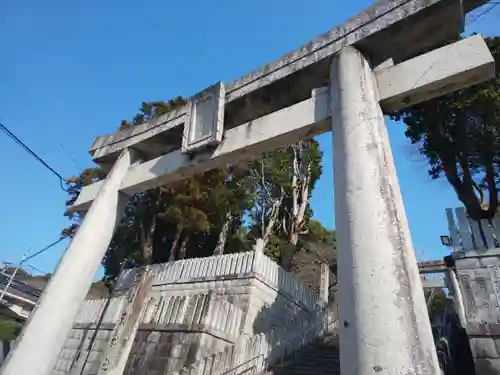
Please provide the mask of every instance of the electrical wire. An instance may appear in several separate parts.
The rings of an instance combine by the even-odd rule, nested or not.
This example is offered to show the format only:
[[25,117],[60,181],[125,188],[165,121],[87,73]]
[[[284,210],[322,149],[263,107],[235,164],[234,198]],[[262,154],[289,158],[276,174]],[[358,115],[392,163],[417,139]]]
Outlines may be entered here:
[[491,4],[491,6],[482,12],[477,15],[475,15],[475,18],[474,18],[465,25],[468,26],[473,23],[477,21],[479,18],[493,10],[494,8],[500,4],[500,1],[491,1],[486,4]]
[[29,260],[35,257],[48,250],[54,246],[58,244],[67,238],[68,237],[61,237],[61,238],[48,245],[32,255],[24,259],[23,262],[24,263]]
[[60,186],[63,191],[69,191],[63,186],[66,181],[60,174],[45,161],[39,156],[30,148],[5,126],[4,124],[0,123],[0,129],[10,138],[15,142],[28,153],[32,156],[53,174],[58,178],[60,182]]
[[[483,16],[487,14],[493,10],[496,6],[500,4],[500,1],[491,1],[484,5],[491,4],[491,6],[487,8],[472,19],[469,19],[469,21],[465,23],[465,26],[469,26],[480,19]],[[437,63],[437,60],[436,62],[432,64],[425,70],[421,76],[415,83],[412,87],[411,89],[415,88],[427,75],[433,68]],[[446,51],[448,51],[455,45],[454,43],[448,45]]]
[[34,266],[25,263],[30,260],[39,255],[50,249],[61,242],[68,238],[69,237],[61,237],[59,239],[44,247],[40,250],[30,256],[23,259],[21,261],[19,264],[15,264],[10,262],[2,262],[3,264],[18,268],[27,267],[31,268],[43,274],[48,274],[48,273],[39,269]]
[[[35,158],[39,162],[59,179],[60,183],[61,189],[67,192],[67,189],[64,188],[64,184],[66,181],[59,173],[40,157],[15,135],[4,125],[0,123],[0,129],[6,134],[27,152]],[[492,11],[496,6],[500,4],[500,1],[492,1],[487,4],[491,4],[491,6],[479,14],[473,19],[466,23],[466,27],[477,21],[478,19]],[[417,81],[414,86],[416,86],[428,73],[432,69],[435,64],[432,64],[423,74]],[[64,146],[60,144],[62,148],[68,155],[77,167],[77,168],[81,169],[76,161],[74,157],[72,157]],[[29,107],[36,113],[32,105],[28,102],[26,102]],[[44,126],[48,128],[45,122],[41,121]],[[449,46],[450,48],[453,44]]]
[[[9,81],[10,84],[17,93],[21,100],[23,100],[25,103],[31,110],[34,115],[40,123],[42,125],[48,130],[51,131],[50,127],[48,125],[39,114],[31,104],[26,95],[22,92],[18,86],[13,83],[14,82]],[[76,159],[60,141],[59,145],[63,151],[73,163],[79,171],[84,170],[77,161]]]

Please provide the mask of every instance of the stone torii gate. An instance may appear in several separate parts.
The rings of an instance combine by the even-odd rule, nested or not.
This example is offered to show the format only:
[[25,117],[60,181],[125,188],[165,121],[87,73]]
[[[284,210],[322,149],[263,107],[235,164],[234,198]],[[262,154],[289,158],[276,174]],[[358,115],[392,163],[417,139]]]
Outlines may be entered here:
[[462,32],[464,14],[485,2],[481,0],[394,0],[379,2],[347,22],[276,61],[229,84],[219,83],[192,97],[186,106],[139,126],[96,139],[91,149],[95,162],[111,167],[107,179],[84,188],[72,210],[86,212],[85,218],[14,350],[2,369],[1,375],[46,375],[50,373],[115,230],[130,195],[219,166],[238,163],[257,156],[263,152],[332,130],[333,140],[335,192],[335,214],[338,233],[339,257],[341,369],[343,375],[396,374],[440,374],[420,280],[384,120],[384,114],[494,77],[494,61],[482,38],[474,36],[445,47],[420,55],[424,51]]

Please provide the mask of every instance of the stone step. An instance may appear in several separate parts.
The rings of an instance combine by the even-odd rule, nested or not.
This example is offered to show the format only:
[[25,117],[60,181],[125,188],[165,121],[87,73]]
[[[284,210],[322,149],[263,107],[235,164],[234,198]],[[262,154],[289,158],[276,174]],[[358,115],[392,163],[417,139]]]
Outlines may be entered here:
[[297,362],[314,365],[314,364],[325,365],[323,364],[330,365],[339,365],[340,363],[340,359],[338,358],[327,358],[311,356],[307,356],[309,357],[301,357],[296,359]]
[[322,370],[317,370],[309,368],[305,368],[307,369],[293,369],[281,370],[277,369],[266,373],[266,375],[340,375],[340,369],[331,369],[333,368]]
[[288,358],[285,363],[277,365],[270,371],[264,375],[340,375],[340,363],[338,337],[334,336],[328,336],[317,340],[296,353],[296,355]]
[[305,355],[306,355],[311,353],[323,356],[332,357],[339,357],[339,352],[337,351],[329,350],[313,349],[311,348],[301,352]]
[[309,355],[304,355],[306,354],[290,358],[287,362],[296,361],[312,362],[329,363],[340,363],[340,361],[339,357],[335,357],[319,356],[311,354]]
[[340,368],[340,362],[327,362],[321,363],[317,362],[315,363],[310,361],[306,362],[305,362],[298,360],[292,362],[286,363],[282,365],[277,365],[272,368],[277,369],[284,369],[307,368],[326,369],[333,368]]
[[335,365],[315,365],[307,364],[298,363],[291,365],[282,367],[278,367],[274,369],[276,370],[285,371],[293,371],[297,370],[302,371],[308,370],[322,372],[320,371],[325,371],[335,369],[340,369],[340,365],[339,364]]
[[320,352],[324,352],[339,353],[339,348],[336,346],[330,346],[316,345],[312,345],[314,346],[310,346],[305,350],[314,350]]
[[333,346],[339,346],[339,342],[329,341],[320,341],[315,343],[316,345]]

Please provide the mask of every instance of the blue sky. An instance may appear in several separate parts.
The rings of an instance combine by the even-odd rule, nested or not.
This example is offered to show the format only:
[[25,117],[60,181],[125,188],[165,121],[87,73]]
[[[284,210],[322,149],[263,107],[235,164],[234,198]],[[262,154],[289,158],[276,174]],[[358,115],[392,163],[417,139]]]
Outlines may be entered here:
[[[371,4],[372,0],[313,0],[191,1],[187,2],[154,0],[146,2],[128,0],[71,2],[60,0],[42,2],[35,0],[3,0],[0,4],[0,43],[4,57],[0,61],[0,120],[64,176],[76,175],[79,169],[92,163],[87,151],[95,136],[115,131],[122,119],[130,119],[142,101],[166,99],[179,95],[188,96],[220,80],[230,81],[273,60],[342,22]],[[0,261],[18,261],[29,246],[35,251],[54,241],[68,221],[63,215],[66,195],[60,188],[58,180],[7,137],[0,134],[0,166],[3,178],[0,187],[2,210],[0,217]],[[421,258],[441,258],[447,251],[440,245],[439,235],[448,232],[444,209],[460,205],[451,189],[444,181],[430,181],[426,172],[426,163],[404,137],[402,124],[389,123],[388,127],[415,248]],[[316,188],[312,201],[315,217],[329,227],[334,227],[331,135],[327,133],[319,138],[324,155],[324,173]],[[473,23],[467,30],[491,35],[500,34],[500,27],[493,23],[500,17],[500,6]],[[62,243],[29,263],[50,273],[64,248]],[[77,161],[78,167],[62,148],[61,143]]]

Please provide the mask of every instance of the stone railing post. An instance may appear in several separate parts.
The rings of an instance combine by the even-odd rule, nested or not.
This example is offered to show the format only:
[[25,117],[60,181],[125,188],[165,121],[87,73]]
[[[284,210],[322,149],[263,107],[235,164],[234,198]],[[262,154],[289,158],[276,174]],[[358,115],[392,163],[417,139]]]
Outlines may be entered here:
[[321,265],[321,269],[320,290],[320,301],[325,304],[329,303],[328,302],[329,292],[329,281],[330,271],[328,265],[329,264],[324,263],[322,264]]
[[120,318],[117,322],[98,373],[100,375],[123,375],[135,338],[138,329],[142,321],[149,299],[148,295],[152,287],[153,277],[148,267],[143,267],[138,273],[134,284],[126,293],[127,303],[125,306]]
[[460,324],[462,328],[466,328],[467,320],[465,310],[462,293],[458,281],[454,268],[448,266],[447,271],[447,275],[450,282],[450,286],[453,296],[454,303],[457,314],[459,318]]
[[257,273],[259,271],[259,267],[261,259],[261,258],[264,254],[264,252],[263,239],[259,238],[257,238],[255,243],[253,247],[253,253],[254,251],[253,258],[252,271],[253,273]]

